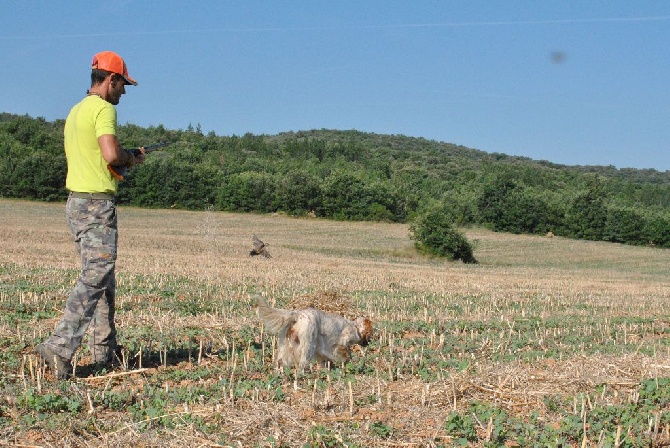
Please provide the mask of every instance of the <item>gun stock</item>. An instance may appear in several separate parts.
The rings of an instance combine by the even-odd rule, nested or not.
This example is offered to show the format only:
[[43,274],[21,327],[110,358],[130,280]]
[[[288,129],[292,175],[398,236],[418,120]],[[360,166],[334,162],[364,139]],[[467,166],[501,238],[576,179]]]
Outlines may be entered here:
[[[124,149],[136,156],[141,153],[145,154],[156,150],[162,148],[171,144],[171,142],[161,142],[140,148]],[[127,166],[115,166],[108,164],[107,167],[111,175],[120,181],[123,181],[127,172],[128,168]]]

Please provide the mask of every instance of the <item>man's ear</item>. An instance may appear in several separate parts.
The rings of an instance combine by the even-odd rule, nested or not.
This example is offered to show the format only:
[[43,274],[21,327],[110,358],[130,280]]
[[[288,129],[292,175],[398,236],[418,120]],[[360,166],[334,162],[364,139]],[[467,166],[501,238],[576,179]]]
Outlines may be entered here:
[[110,73],[105,80],[112,88],[115,88],[117,83],[119,82],[118,76],[116,74],[112,73]]

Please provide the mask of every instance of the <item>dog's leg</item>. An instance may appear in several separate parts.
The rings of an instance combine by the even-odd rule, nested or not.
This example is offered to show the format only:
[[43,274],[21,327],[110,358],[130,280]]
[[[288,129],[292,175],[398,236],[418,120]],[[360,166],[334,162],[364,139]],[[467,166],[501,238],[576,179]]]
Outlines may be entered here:
[[348,362],[350,358],[350,348],[347,346],[341,345],[339,345],[334,348],[333,352],[334,356],[335,357],[337,362]]
[[292,363],[293,358],[291,354],[291,349],[288,342],[285,338],[279,340],[278,348],[277,361],[277,365],[280,370],[284,367],[290,367],[294,364]]
[[296,347],[296,360],[301,369],[305,369],[310,366],[310,361],[314,355],[314,349],[312,345],[307,344],[303,344]]
[[301,357],[301,338],[299,332],[299,326],[294,321],[286,329],[285,337],[282,343],[282,358],[284,362],[283,365],[289,367],[296,365],[302,368]]
[[293,346],[296,364],[303,370],[307,368],[314,357],[317,350],[318,340],[319,335],[317,325],[310,319],[308,322],[298,327],[297,325],[294,327],[296,331],[294,333],[295,337]]
[[333,346],[326,352],[320,352],[317,356],[323,364],[329,363],[334,366],[341,364],[343,362],[348,362],[350,358],[350,348],[347,346],[341,345],[337,345]]

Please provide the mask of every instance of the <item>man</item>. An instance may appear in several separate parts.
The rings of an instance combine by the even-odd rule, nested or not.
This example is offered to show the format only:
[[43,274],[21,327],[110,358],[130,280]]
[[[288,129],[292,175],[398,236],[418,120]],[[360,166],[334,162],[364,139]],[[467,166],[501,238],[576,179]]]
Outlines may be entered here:
[[93,363],[103,366],[112,363],[117,347],[116,332],[114,320],[115,302],[115,263],[117,255],[117,221],[115,197],[119,182],[111,173],[107,166],[130,167],[144,162],[144,155],[135,156],[121,147],[117,138],[117,119],[115,107],[125,92],[125,85],[138,85],[129,75],[124,60],[115,52],[105,51],[95,55],[92,61],[91,86],[86,97],[72,108],[66,120],[64,132],[64,144],[67,161],[66,188],[70,191],[66,206],[66,217],[69,229],[81,259],[82,268],[80,276],[66,303],[64,314],[49,338],[35,347],[36,352],[59,379],[67,379],[72,372],[71,360],[89,326],[89,346]]

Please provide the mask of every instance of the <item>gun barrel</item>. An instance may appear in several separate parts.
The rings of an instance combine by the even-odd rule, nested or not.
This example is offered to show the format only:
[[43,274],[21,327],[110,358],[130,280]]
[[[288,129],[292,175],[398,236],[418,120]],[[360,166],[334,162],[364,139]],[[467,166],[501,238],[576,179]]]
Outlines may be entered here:
[[160,142],[155,144],[154,144],[147,147],[144,147],[145,151],[150,151],[167,146],[171,144],[171,142]]
[[[161,142],[159,143],[158,143],[143,147],[144,149],[143,153],[147,153],[169,145],[173,143],[169,142]],[[139,148],[135,148],[127,150],[131,152],[135,155],[138,155],[140,152]]]

